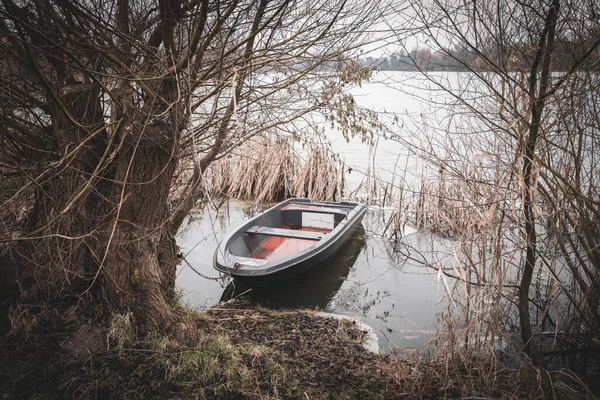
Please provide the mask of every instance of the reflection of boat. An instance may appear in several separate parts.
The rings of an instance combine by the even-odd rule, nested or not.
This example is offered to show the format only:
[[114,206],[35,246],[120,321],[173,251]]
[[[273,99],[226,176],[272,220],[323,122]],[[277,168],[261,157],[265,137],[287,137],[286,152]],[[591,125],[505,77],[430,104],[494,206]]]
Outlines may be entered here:
[[315,269],[294,279],[264,288],[250,288],[242,282],[234,279],[224,290],[220,301],[226,301],[244,294],[244,298],[258,302],[282,307],[301,308],[315,308],[324,309],[332,298],[339,290],[359,256],[366,246],[364,229],[360,225],[337,253],[321,268]]
[[307,199],[289,199],[273,207],[242,225],[226,237],[217,248],[214,259],[214,267],[218,270],[242,281],[249,286],[266,286],[298,275],[321,265],[336,253],[360,224],[366,210],[366,206],[348,202],[318,202]]

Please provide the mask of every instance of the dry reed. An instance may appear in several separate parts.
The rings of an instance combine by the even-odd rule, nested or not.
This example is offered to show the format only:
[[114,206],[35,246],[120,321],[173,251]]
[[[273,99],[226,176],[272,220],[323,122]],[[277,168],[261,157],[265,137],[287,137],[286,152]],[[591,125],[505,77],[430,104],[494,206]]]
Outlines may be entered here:
[[205,186],[211,195],[260,202],[270,202],[293,196],[312,198],[318,200],[335,200],[340,198],[344,188],[343,163],[323,149],[318,148],[310,150],[306,156],[299,154],[294,148],[293,144],[284,138],[260,137],[246,142],[229,155],[217,161],[204,175]]
[[[522,354],[523,344],[518,335],[519,323],[517,306],[519,277],[525,250],[520,230],[521,192],[501,176],[484,176],[482,170],[474,169],[467,177],[447,176],[442,168],[436,178],[422,181],[418,191],[403,190],[403,202],[397,203],[397,210],[389,219],[388,234],[402,230],[404,224],[409,224],[451,239],[454,244],[453,254],[437,254],[428,266],[437,273],[440,288],[444,291],[448,306],[446,311],[440,317],[441,322],[437,338],[432,344],[435,350],[435,362],[445,360],[449,368],[465,368],[473,356],[492,361],[484,365],[473,365],[479,369],[479,383],[502,376],[507,362],[522,370],[527,369],[529,377],[538,380],[536,391],[547,386],[541,382],[546,371],[533,369],[530,360]],[[584,312],[574,313],[572,285],[566,285],[559,261],[555,258],[556,251],[550,246],[558,239],[540,225],[541,239],[538,245],[541,266],[534,280],[531,301],[533,329],[544,352],[550,354],[569,326],[570,314],[578,316]],[[451,371],[446,374],[453,379],[460,375],[460,371]],[[535,212],[542,214],[542,202]],[[550,337],[542,332],[555,332]],[[480,389],[473,387],[470,391],[475,392]]]

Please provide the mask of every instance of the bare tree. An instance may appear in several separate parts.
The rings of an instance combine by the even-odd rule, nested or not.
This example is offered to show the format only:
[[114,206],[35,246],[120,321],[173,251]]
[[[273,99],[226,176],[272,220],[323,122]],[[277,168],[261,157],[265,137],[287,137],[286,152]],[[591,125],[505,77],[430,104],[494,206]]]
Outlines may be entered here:
[[[329,110],[344,96],[343,87],[366,73],[348,61],[348,53],[360,46],[365,26],[379,15],[375,4],[350,5],[345,1],[330,2],[246,0],[74,1],[25,1],[3,0],[0,10],[1,81],[0,176],[3,255],[17,266],[23,302],[78,302],[107,304],[107,310],[130,310],[141,328],[168,327],[178,316],[171,304],[177,261],[174,235],[201,192],[202,173],[214,160],[264,130],[289,123],[314,110]],[[193,166],[188,174],[182,164]]]
[[[465,308],[467,328],[471,319],[488,322],[497,333],[509,325],[512,311],[503,314],[504,305],[497,300],[501,297],[515,302],[524,349],[538,365],[545,363],[535,340],[536,331],[549,320],[555,325],[598,338],[600,283],[598,227],[600,188],[594,172],[598,167],[598,81],[596,76],[600,66],[598,26],[600,11],[596,2],[544,0],[529,3],[507,1],[447,2],[436,0],[428,6],[414,3],[410,14],[416,15],[398,36],[412,35],[452,57],[469,72],[460,75],[459,88],[453,88],[437,75],[421,71],[428,81],[454,98],[453,112],[439,132],[441,144],[454,143],[442,153],[423,149],[440,168],[440,179],[456,184],[453,190],[441,190],[436,194],[444,197],[437,202],[448,221],[453,220],[457,235],[461,237],[466,274],[451,273],[466,285]],[[469,204],[471,217],[448,207],[457,201]],[[551,317],[550,309],[560,312]],[[495,304],[493,308],[476,304]]]

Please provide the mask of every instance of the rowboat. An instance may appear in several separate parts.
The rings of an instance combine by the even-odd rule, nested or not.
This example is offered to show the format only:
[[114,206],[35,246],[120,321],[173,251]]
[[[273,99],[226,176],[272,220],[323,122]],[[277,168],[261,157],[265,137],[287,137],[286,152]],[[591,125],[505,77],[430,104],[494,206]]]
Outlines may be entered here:
[[232,299],[241,298],[259,304],[276,305],[277,307],[294,308],[325,309],[332,299],[339,291],[359,257],[366,249],[365,232],[361,224],[341,247],[338,252],[320,267],[311,270],[286,281],[279,282],[275,285],[251,288],[236,279],[232,279],[222,292],[219,302],[225,302]]
[[266,286],[292,278],[322,265],[338,251],[360,224],[366,211],[366,205],[350,202],[319,202],[308,199],[293,198],[280,203],[241,225],[226,236],[218,246],[214,256],[214,267],[219,271],[241,281],[248,286],[255,287]]

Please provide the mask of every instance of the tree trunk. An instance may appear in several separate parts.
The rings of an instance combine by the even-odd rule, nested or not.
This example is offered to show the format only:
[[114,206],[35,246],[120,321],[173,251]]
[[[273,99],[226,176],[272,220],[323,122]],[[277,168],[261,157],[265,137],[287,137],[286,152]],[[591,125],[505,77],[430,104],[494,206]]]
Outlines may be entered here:
[[[555,31],[559,7],[559,0],[554,0],[547,14],[544,29],[539,42],[536,57],[533,64],[529,80],[529,95],[532,100],[531,109],[531,120],[528,134],[525,144],[522,173],[523,177],[524,195],[523,212],[525,233],[524,238],[526,242],[526,257],[523,272],[519,286],[519,297],[518,302],[521,334],[525,349],[536,365],[545,366],[543,357],[535,342],[531,326],[529,307],[529,292],[535,267],[537,255],[537,236],[535,224],[534,203],[534,197],[533,193],[536,189],[537,176],[534,170],[534,165],[536,154],[536,146],[539,138],[541,121],[548,88],[552,54],[554,46]],[[538,82],[539,73],[539,91],[537,90]]]
[[68,87],[53,111],[55,147],[62,156],[74,151],[73,156],[64,158],[39,184],[36,194],[36,204],[29,220],[28,238],[20,249],[20,271],[22,295],[38,301],[61,300],[80,297],[84,294],[96,304],[106,304],[111,311],[131,311],[139,327],[145,330],[153,327],[167,328],[177,316],[168,300],[174,293],[177,259],[177,248],[169,221],[168,198],[171,181],[176,165],[177,144],[174,124],[156,123],[140,127],[115,125],[106,130],[97,88],[87,85]]
[[[92,85],[74,84],[64,86],[60,91],[60,97],[48,105],[53,124],[49,128],[52,132],[53,148],[62,158],[54,161],[52,166],[39,176],[34,194],[35,202],[24,233],[22,245],[17,248],[18,256],[18,272],[22,295],[27,302],[31,298],[51,300],[58,299],[77,294],[86,275],[90,252],[86,242],[87,234],[92,230],[93,218],[85,209],[88,196],[86,186],[104,151],[106,136],[97,87]],[[90,132],[96,133],[90,138]]]
[[167,300],[174,294],[177,247],[171,229],[167,199],[171,181],[176,165],[175,155],[176,145],[171,127],[165,124],[147,127],[138,142],[131,145],[125,152],[115,171],[114,184],[109,185],[110,197],[114,206],[109,222],[102,230],[98,244],[99,274],[102,283],[99,287],[102,298],[106,299],[111,307],[120,310],[129,309],[144,327],[158,326],[165,329],[173,320],[176,315]]

